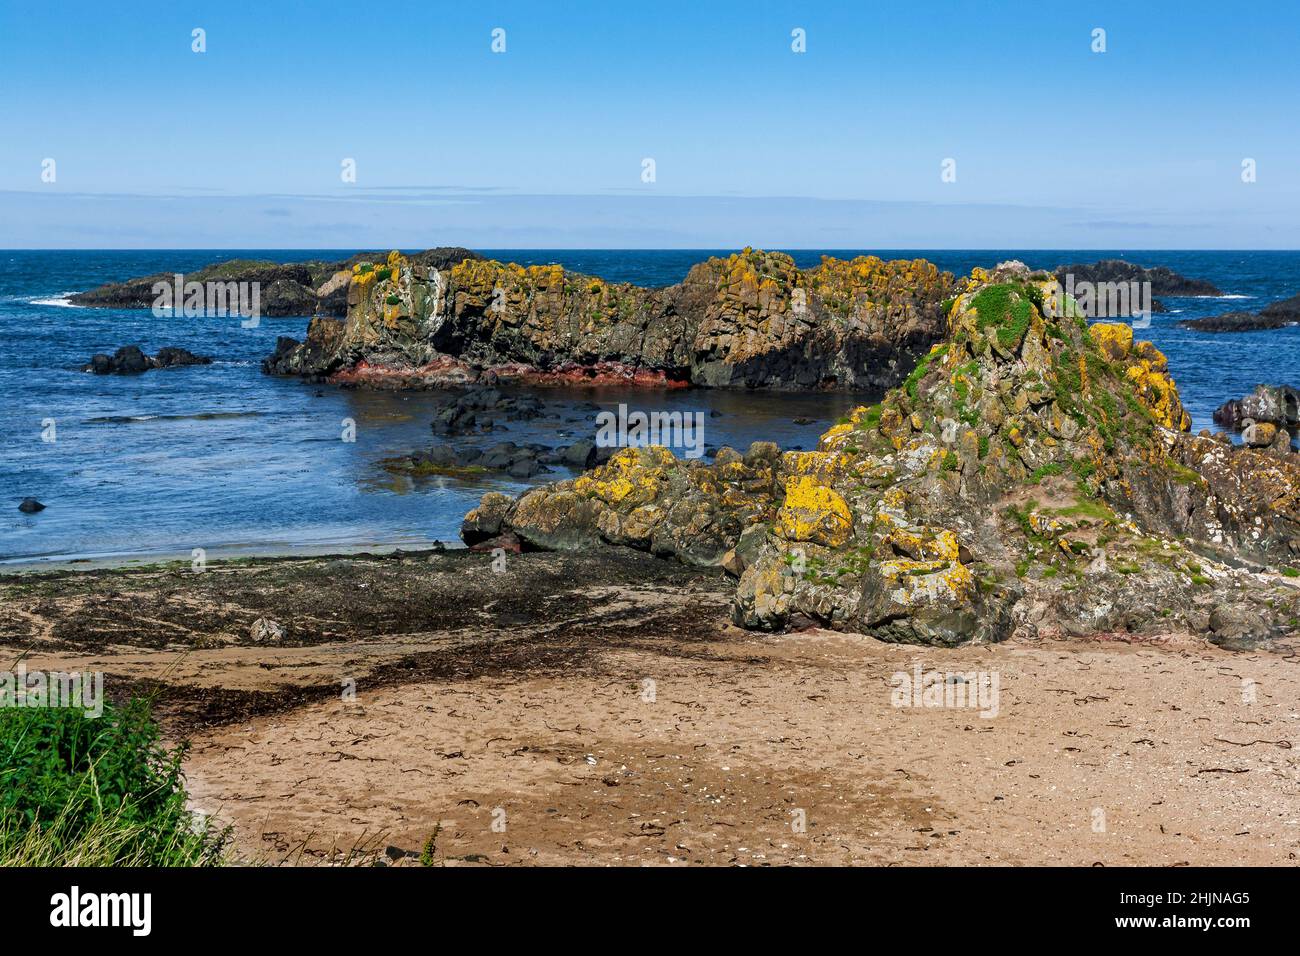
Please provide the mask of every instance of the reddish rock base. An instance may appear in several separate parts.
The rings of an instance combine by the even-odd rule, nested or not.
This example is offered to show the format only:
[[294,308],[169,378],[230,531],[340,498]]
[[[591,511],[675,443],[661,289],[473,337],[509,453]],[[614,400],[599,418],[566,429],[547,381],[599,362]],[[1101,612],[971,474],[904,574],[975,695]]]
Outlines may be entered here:
[[441,356],[432,362],[416,367],[392,367],[362,362],[328,376],[331,383],[384,389],[433,388],[462,386],[482,381],[553,387],[610,386],[658,388],[687,388],[691,384],[683,377],[673,377],[662,370],[629,366],[621,363],[599,362],[592,365],[566,364],[553,369],[543,370],[524,364],[511,364],[479,369],[451,356]]

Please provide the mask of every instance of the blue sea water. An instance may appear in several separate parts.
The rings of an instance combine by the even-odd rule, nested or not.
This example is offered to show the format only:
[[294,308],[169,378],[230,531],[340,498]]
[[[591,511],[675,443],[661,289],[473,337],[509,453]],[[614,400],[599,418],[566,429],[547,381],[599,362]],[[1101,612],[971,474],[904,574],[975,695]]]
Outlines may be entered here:
[[[307,318],[267,319],[247,330],[235,319],[158,318],[148,311],[86,309],[67,306],[64,296],[116,280],[158,272],[187,271],[230,257],[290,261],[345,258],[355,250],[153,250],[149,251],[0,251],[0,547],[0,563],[116,556],[185,556],[202,547],[210,560],[252,553],[426,545],[436,540],[455,541],[461,517],[489,489],[515,493],[532,483],[569,476],[561,469],[532,481],[392,478],[377,465],[380,459],[427,447],[433,440],[428,424],[447,396],[436,392],[384,393],[340,389],[263,376],[258,365],[280,335],[303,336]],[[866,250],[886,258],[925,257],[958,274],[1014,257],[1040,269],[1114,256],[1212,281],[1231,299],[1164,299],[1167,308],[1142,334],[1166,352],[1196,428],[1210,427],[1213,408],[1262,382],[1300,385],[1300,328],[1223,336],[1178,329],[1177,321],[1238,309],[1252,310],[1300,291],[1300,252],[989,251]],[[705,420],[707,444],[743,447],[762,437],[788,447],[812,447],[827,423],[867,396],[687,391],[670,393],[604,389],[578,392],[543,391],[548,417],[482,438],[484,445],[505,439],[560,444],[593,434],[588,404],[722,412]],[[529,264],[559,263],[572,270],[645,285],[670,285],[715,250],[483,250],[494,257]],[[95,376],[77,371],[90,355],[137,343],[148,352],[175,345],[215,357],[214,365],[152,371],[138,376]],[[851,257],[862,250],[792,251],[799,265],[815,265],[822,254]],[[28,517],[15,507],[26,495],[40,499],[48,510]],[[356,423],[356,442],[340,440],[348,419]]]

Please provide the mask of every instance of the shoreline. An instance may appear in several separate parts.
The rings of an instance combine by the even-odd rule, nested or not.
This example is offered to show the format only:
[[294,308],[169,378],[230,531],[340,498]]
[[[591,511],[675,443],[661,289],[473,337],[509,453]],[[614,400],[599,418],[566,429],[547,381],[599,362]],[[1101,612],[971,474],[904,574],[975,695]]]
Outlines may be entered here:
[[[469,550],[461,540],[441,542],[442,547],[412,542],[397,542],[350,545],[338,544],[265,546],[254,544],[226,546],[208,550],[206,561],[208,568],[282,560],[325,559],[333,557],[350,557],[435,554],[444,551]],[[0,581],[11,575],[25,575],[53,572],[140,570],[189,570],[192,560],[190,552],[176,550],[164,550],[155,552],[139,552],[98,555],[60,555],[47,558],[24,556],[0,559]]]
[[[1231,652],[1181,633],[1025,639],[955,648],[915,647],[814,628],[777,634],[742,631],[728,622],[730,586],[722,576],[620,549],[510,556],[504,574],[492,571],[491,555],[463,551],[259,559],[194,574],[182,568],[74,569],[52,577],[0,576],[0,599],[17,612],[0,625],[0,651],[34,669],[101,671],[109,697],[150,696],[169,739],[192,742],[185,766],[192,806],[233,827],[237,859],[257,864],[414,864],[429,841],[437,865],[943,864],[1286,865],[1300,853],[1291,743],[1297,736],[1295,638],[1247,652]],[[890,681],[916,669],[999,674],[1000,704],[988,720],[973,708],[896,706]],[[262,616],[284,625],[281,640],[251,640],[247,624]],[[794,810],[803,811],[806,830],[791,829]]]

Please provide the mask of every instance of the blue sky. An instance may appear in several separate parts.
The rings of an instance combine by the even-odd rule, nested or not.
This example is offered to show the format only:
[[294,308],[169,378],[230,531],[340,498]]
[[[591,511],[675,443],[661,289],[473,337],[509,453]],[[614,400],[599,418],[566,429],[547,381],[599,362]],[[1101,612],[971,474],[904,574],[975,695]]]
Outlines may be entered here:
[[[791,247],[1300,248],[1300,67],[1294,54],[1300,5],[1185,2],[749,2],[383,3],[44,3],[37,7],[0,0],[0,247],[349,247],[353,246],[726,247],[748,244]],[[191,30],[206,30],[207,53],[191,52]],[[1240,181],[1244,158],[1257,161],[1257,182]],[[806,30],[807,53],[790,50],[794,28]],[[356,160],[356,183],[339,179],[344,158]],[[1106,30],[1106,53],[1091,52],[1093,29]],[[56,182],[41,182],[43,159],[56,160]],[[491,52],[494,28],[505,29],[506,53]],[[956,182],[941,182],[941,163],[956,160]],[[655,182],[641,181],[644,158],[655,159]]]

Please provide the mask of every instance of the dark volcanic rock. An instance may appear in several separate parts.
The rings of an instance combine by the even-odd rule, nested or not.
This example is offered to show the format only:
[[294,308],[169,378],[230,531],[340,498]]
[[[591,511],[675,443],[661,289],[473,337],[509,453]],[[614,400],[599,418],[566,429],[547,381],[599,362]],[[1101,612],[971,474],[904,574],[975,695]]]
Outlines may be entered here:
[[1244,311],[1235,311],[1216,316],[1181,322],[1180,326],[1193,330],[1213,332],[1233,332],[1273,330],[1300,323],[1300,295],[1266,305],[1258,314]]
[[98,374],[138,374],[152,369],[194,365],[212,364],[212,357],[197,355],[179,347],[164,347],[153,357],[148,356],[136,345],[120,347],[111,357],[103,353],[96,353],[81,370]]
[[211,364],[212,358],[208,356],[197,355],[179,347],[164,347],[158,351],[151,361],[154,368],[162,368],[180,366]]
[[1272,303],[1261,310],[1261,316],[1275,320],[1280,319],[1287,323],[1300,323],[1300,294],[1287,299]]
[[1213,419],[1219,425],[1239,431],[1247,420],[1259,423],[1266,423],[1294,432],[1300,430],[1300,391],[1289,386],[1271,386],[1260,384],[1248,396],[1226,402],[1213,413]]
[[26,514],[32,514],[40,512],[46,508],[44,504],[33,498],[27,497],[22,500],[18,506],[18,510]]
[[528,396],[515,397],[505,396],[495,387],[472,388],[457,398],[455,402],[440,411],[431,425],[435,434],[448,437],[492,430],[498,427],[498,422],[502,420],[532,420],[542,415],[542,405],[538,399]]
[[[347,291],[354,263],[362,261],[383,261],[383,253],[362,253],[342,262],[313,261],[285,264],[259,260],[232,260],[208,266],[194,272],[181,274],[182,283],[238,282],[259,284],[260,315],[268,317],[307,316],[316,315],[342,317],[347,313]],[[155,284],[161,282],[173,288],[176,281],[175,273],[159,273],[105,285],[69,297],[73,304],[90,307],[151,309],[158,296],[154,291]],[[458,247],[442,247],[415,254],[410,260],[424,268],[444,269],[464,260],[482,258],[477,253]]]
[[1220,296],[1224,293],[1210,282],[1185,277],[1164,266],[1146,268],[1123,260],[1109,259],[1090,264],[1061,265],[1055,271],[1056,279],[1065,287],[1067,276],[1072,276],[1075,283],[1085,281],[1094,283],[1111,282],[1150,282],[1152,296]]
[[1292,324],[1300,319],[1288,319],[1276,314],[1270,316],[1263,313],[1258,314],[1241,311],[1236,311],[1199,319],[1181,321],[1179,325],[1183,328],[1199,331],[1220,333],[1225,332],[1244,332],[1277,329]]
[[317,316],[309,323],[306,343],[286,336],[277,337],[275,352],[262,361],[262,370],[268,374],[297,375],[311,381],[321,380],[336,367],[329,359],[342,337],[343,322],[338,319]]

